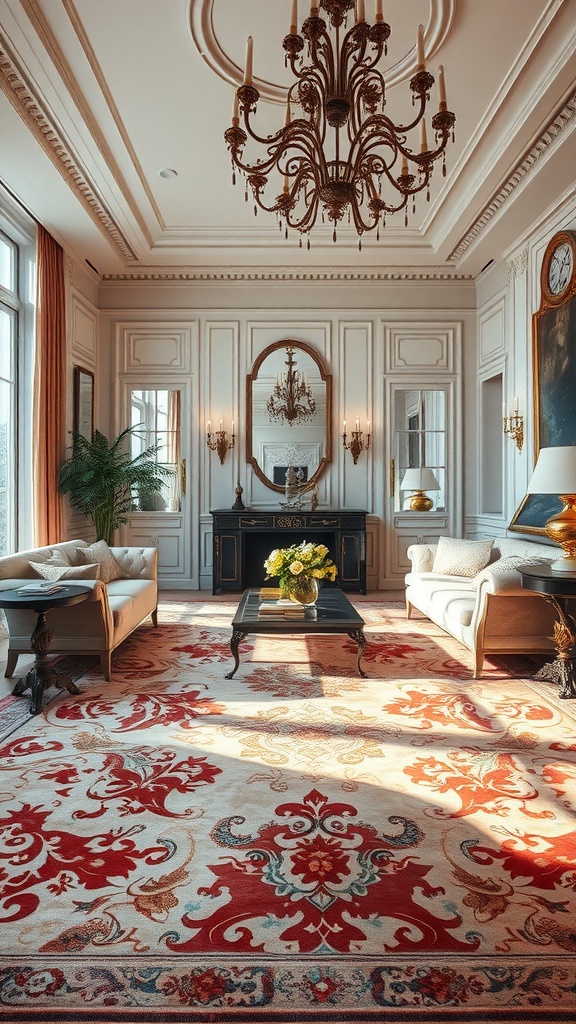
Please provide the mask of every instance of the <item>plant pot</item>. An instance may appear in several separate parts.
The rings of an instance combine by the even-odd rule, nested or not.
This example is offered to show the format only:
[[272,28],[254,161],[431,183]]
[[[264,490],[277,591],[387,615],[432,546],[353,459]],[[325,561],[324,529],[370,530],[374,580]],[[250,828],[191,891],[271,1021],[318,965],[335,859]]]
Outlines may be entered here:
[[312,577],[301,575],[292,577],[285,585],[284,589],[290,600],[308,607],[314,606],[317,600],[319,591],[318,579]]

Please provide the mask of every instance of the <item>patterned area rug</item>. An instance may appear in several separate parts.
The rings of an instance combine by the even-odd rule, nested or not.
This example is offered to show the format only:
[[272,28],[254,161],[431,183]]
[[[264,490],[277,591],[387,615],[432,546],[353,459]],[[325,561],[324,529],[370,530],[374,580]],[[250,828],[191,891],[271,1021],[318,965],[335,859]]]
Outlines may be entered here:
[[209,602],[164,604],[158,629],[145,624],[114,654],[112,682],[102,681],[96,660],[79,679],[80,695],[52,691],[40,716],[24,715],[29,698],[6,697],[0,709],[2,781],[0,789],[0,1017],[5,1021],[142,1022],[406,1022],[573,1021],[576,1014],[576,702],[558,700],[554,684],[531,682],[513,659],[490,662],[482,680],[472,680],[470,654],[426,620],[406,620],[402,606],[359,602],[368,640],[363,662],[368,679],[356,675],[356,644],[344,636],[249,637],[240,647],[241,667],[231,681],[230,626],[235,604]]

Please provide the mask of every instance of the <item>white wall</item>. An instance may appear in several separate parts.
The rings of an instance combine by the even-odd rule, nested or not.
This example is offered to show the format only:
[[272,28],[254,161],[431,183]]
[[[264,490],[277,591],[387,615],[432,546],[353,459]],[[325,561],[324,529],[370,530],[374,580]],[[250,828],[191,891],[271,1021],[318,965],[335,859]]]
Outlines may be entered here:
[[[385,389],[385,337],[390,328],[417,323],[424,326],[422,343],[426,345],[426,324],[434,338],[436,324],[451,325],[463,340],[463,373],[475,372],[475,290],[472,282],[456,280],[354,280],[353,272],[333,274],[334,280],[226,280],[158,280],[105,282],[100,291],[100,366],[104,374],[116,364],[125,324],[158,324],[160,348],[165,325],[192,325],[198,338],[197,363],[190,368],[199,383],[197,402],[190,411],[192,464],[189,471],[199,523],[191,523],[191,578],[206,586],[209,573],[211,509],[232,507],[237,481],[244,486],[244,504],[260,508],[277,507],[279,494],[266,488],[247,467],[243,432],[246,420],[245,380],[258,354],[270,343],[292,337],[314,346],[333,375],[333,461],[322,480],[319,493],[320,507],[365,508],[375,519],[376,538],[369,553],[370,588],[386,586],[384,552],[386,525],[391,518],[387,463]],[[233,418],[238,442],[223,466],[205,445],[205,425],[208,418],[217,423],[221,416],[228,426]],[[370,451],[361,455],[356,466],[341,444],[342,419],[355,420],[372,420],[372,443]],[[110,397],[109,407],[99,406],[102,429],[116,432],[125,425],[118,420],[118,404],[104,384],[100,395]],[[462,530],[462,522],[455,524],[456,533]],[[171,370],[164,366],[163,377]]]

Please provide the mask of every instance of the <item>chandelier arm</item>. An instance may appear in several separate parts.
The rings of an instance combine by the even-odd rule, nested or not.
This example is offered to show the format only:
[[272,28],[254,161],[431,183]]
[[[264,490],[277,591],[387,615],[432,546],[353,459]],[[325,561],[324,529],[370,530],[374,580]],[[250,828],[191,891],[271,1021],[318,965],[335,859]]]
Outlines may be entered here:
[[401,124],[396,126],[397,131],[405,134],[412,130],[419,125],[426,111],[427,100],[425,94],[421,93],[419,97],[420,99],[420,108],[413,121],[407,124]]

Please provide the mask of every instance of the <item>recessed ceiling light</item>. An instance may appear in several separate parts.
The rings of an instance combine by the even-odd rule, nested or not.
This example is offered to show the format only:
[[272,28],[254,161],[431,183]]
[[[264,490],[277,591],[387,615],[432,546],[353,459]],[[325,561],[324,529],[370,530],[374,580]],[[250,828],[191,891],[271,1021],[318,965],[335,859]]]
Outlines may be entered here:
[[164,168],[159,171],[159,176],[168,179],[172,179],[178,177],[178,172],[171,168]]

